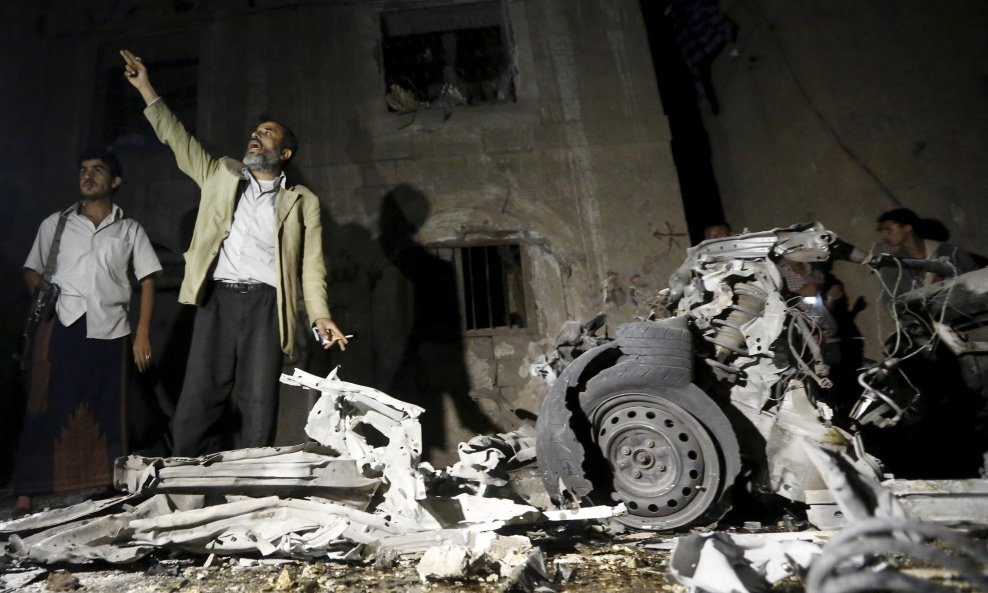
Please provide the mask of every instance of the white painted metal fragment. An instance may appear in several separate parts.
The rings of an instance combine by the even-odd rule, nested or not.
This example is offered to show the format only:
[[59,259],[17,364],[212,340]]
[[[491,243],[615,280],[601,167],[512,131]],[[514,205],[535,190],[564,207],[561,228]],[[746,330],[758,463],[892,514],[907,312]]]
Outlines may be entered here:
[[816,544],[798,539],[785,541],[756,534],[732,534],[716,532],[707,534],[694,534],[678,538],[670,562],[670,574],[673,580],[695,591],[704,591],[708,593],[752,593],[770,590],[772,584],[792,575],[797,568],[805,571],[816,557],[822,553],[822,549]]
[[591,520],[609,518],[625,515],[629,511],[623,502],[613,506],[608,506],[604,505],[589,507],[584,507],[573,509],[563,509],[543,511],[543,514],[551,521]]
[[[117,563],[131,562],[161,547],[218,556],[256,551],[266,556],[359,559],[362,546],[369,546],[365,559],[384,552],[403,554],[425,552],[432,558],[423,565],[423,575],[456,575],[482,559],[496,541],[498,573],[514,579],[537,581],[545,564],[527,539],[501,539],[492,531],[507,524],[598,518],[625,512],[624,505],[542,513],[537,508],[503,499],[464,493],[454,497],[428,496],[425,476],[435,479],[447,475],[419,462],[421,450],[420,408],[399,401],[373,389],[340,381],[333,372],[326,380],[297,370],[293,376],[282,375],[284,382],[318,390],[323,394],[310,414],[306,430],[318,443],[228,451],[198,458],[148,458],[132,456],[117,460],[114,481],[133,494],[106,503],[90,503],[2,525],[11,534],[25,529],[44,530],[22,539],[13,534],[10,541],[16,556],[43,563],[101,560]],[[503,463],[522,463],[530,459],[532,434],[523,431],[475,439],[467,458],[483,480],[504,471]],[[371,445],[363,435],[374,429],[387,441],[383,446]],[[488,555],[487,566],[496,561]]]
[[508,478],[506,468],[512,464],[521,464],[535,458],[535,430],[532,424],[524,424],[514,431],[495,435],[479,435],[458,445],[459,461],[450,468],[450,475],[488,485],[502,486],[507,484]]

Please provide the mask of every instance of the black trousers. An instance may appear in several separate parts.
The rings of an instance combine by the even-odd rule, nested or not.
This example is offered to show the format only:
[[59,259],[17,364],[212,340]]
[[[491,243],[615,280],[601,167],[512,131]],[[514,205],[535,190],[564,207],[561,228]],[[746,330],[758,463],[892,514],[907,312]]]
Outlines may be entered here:
[[174,456],[198,456],[226,449],[269,446],[273,443],[278,405],[279,380],[282,364],[275,289],[269,286],[247,292],[231,290],[218,283],[213,283],[204,304],[197,309],[185,377],[173,420]]

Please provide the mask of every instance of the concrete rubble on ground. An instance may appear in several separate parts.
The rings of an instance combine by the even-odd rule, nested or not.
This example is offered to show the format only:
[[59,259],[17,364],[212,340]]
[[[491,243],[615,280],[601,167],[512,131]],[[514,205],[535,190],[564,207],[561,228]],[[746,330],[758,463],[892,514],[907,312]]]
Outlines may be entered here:
[[484,490],[507,483],[506,461],[521,465],[534,459],[534,432],[529,426],[510,434],[478,437],[460,446],[460,462],[441,472],[419,461],[421,446],[420,409],[373,389],[339,380],[335,372],[325,379],[297,370],[293,376],[283,375],[282,382],[320,391],[321,396],[310,412],[305,431],[315,442],[292,446],[235,450],[197,458],[119,458],[115,468],[115,485],[128,493],[122,497],[46,512],[0,524],[0,535],[9,536],[8,552],[16,558],[42,564],[99,560],[115,563],[132,562],[160,549],[223,555],[258,553],[272,557],[375,560],[409,554],[423,554],[419,570],[422,578],[453,578],[481,569],[532,587],[546,575],[542,553],[525,536],[494,533],[506,525],[603,518],[624,512],[623,506],[544,511],[509,499],[484,496]]
[[[687,535],[676,540],[670,562],[670,577],[693,593],[756,593],[771,590],[775,583],[794,576],[804,583],[806,593],[846,593],[850,591],[890,590],[920,593],[958,591],[953,585],[988,591],[988,549],[983,543],[938,523],[986,525],[983,494],[977,486],[983,481],[941,481],[932,485],[916,481],[887,481],[882,484],[870,478],[870,472],[857,469],[851,457],[804,440],[805,451],[827,484],[843,526],[840,531],[752,534],[718,532]],[[965,492],[974,484],[971,501],[957,500],[957,491]],[[939,491],[947,501],[939,508],[925,499],[935,499]],[[922,492],[923,502],[911,502],[917,491]],[[960,521],[957,511],[973,511]],[[916,562],[926,567],[918,572]]]
[[694,534],[678,538],[670,562],[670,574],[673,579],[694,591],[703,591],[709,593],[750,593],[770,590],[771,585],[796,574],[797,569],[805,573],[814,559],[822,553],[821,547],[812,541],[813,535],[808,533],[800,538],[783,539],[763,534],[714,533]]

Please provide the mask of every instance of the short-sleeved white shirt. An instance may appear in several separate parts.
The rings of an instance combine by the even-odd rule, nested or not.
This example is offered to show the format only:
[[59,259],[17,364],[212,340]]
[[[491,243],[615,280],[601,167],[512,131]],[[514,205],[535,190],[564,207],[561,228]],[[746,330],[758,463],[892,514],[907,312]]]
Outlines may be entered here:
[[[139,280],[162,270],[161,265],[143,228],[135,220],[124,217],[122,209],[114,204],[111,213],[97,227],[75,207],[68,216],[62,235],[55,268],[51,281],[62,287],[56,310],[59,320],[65,325],[72,324],[85,314],[87,326],[87,338],[114,339],[130,334],[128,312],[131,296],[131,284],[128,274],[131,270]],[[56,212],[42,222],[24,267],[43,273],[60,213]]]

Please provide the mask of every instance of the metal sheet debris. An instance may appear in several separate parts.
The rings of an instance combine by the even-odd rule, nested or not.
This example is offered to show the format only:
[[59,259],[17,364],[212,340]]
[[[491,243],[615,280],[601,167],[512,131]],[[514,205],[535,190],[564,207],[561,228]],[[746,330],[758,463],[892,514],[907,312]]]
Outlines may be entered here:
[[48,575],[48,570],[43,568],[30,568],[26,570],[14,572],[8,571],[0,576],[0,593],[11,593],[21,589],[34,582],[44,578]]
[[450,468],[450,475],[479,483],[482,487],[490,485],[503,486],[508,483],[508,469],[535,460],[535,427],[531,424],[524,424],[515,431],[496,435],[479,435],[458,446],[459,461]]
[[76,521],[91,516],[107,512],[115,512],[122,509],[126,505],[142,498],[138,496],[122,496],[96,501],[87,501],[66,507],[53,509],[29,515],[0,524],[0,533],[31,533]]
[[[882,484],[871,478],[871,470],[845,453],[830,450],[804,439],[805,452],[827,484],[831,502],[840,509],[841,524],[847,524],[821,548],[816,537],[819,532],[776,534],[732,534],[719,532],[678,537],[670,561],[670,577],[698,593],[755,593],[771,591],[773,584],[792,575],[806,582],[806,593],[843,593],[847,591],[891,590],[908,592],[953,591],[933,581],[959,578],[979,590],[988,586],[988,547],[942,525],[906,516],[910,510],[920,510],[939,519],[959,518],[962,514],[976,521],[977,515],[966,503],[985,504],[984,480],[930,482],[889,480]],[[906,571],[918,566],[933,566],[928,579]],[[939,505],[946,509],[939,513],[932,510]]]
[[821,547],[810,541],[798,539],[783,541],[755,534],[734,534],[717,532],[705,534],[694,534],[678,538],[670,560],[670,577],[693,591],[712,593],[762,593],[771,590],[771,585],[795,574],[803,574],[815,558],[822,553]]
[[[427,553],[424,576],[455,575],[497,551],[498,574],[523,582],[537,583],[546,571],[527,538],[503,540],[492,531],[509,524],[573,520],[613,516],[626,511],[621,505],[545,513],[526,503],[472,493],[505,482],[502,465],[509,461],[520,465],[532,461],[532,429],[475,439],[463,446],[464,457],[458,470],[437,471],[419,460],[421,446],[420,409],[371,388],[341,381],[335,373],[324,379],[298,370],[281,381],[322,392],[308,419],[305,432],[317,442],[284,447],[235,450],[197,458],[148,458],[132,456],[117,460],[114,482],[130,494],[102,503],[87,503],[0,524],[0,534],[10,534],[10,552],[17,558],[39,563],[103,561],[129,563],[161,548],[210,555],[229,555],[253,552],[269,557],[375,559],[382,556]],[[462,490],[453,496],[431,493],[426,484],[444,484],[447,491]],[[461,570],[458,557],[470,560]],[[374,431],[382,438],[367,438]]]
[[892,479],[881,483],[889,490],[909,516],[919,519],[949,525],[988,525],[988,481],[981,479],[957,480],[898,480]]
[[[853,523],[832,538],[824,548],[823,553],[812,565],[806,576],[806,593],[844,593],[848,591],[898,591],[906,593],[949,592],[963,590],[988,591],[988,551],[983,542],[977,542],[960,533],[943,526],[908,518],[893,518],[879,517]],[[965,582],[969,587],[961,588],[938,583],[947,580]],[[917,573],[911,571],[918,565],[936,568]]]
[[257,496],[265,494],[291,494],[303,487],[307,495],[330,498],[360,508],[367,505],[381,483],[381,478],[363,476],[359,460],[337,456],[332,449],[313,443],[308,443],[287,447],[245,449],[223,452],[196,459],[178,458],[150,458],[131,456],[119,458],[115,466],[115,485],[118,489],[136,493],[149,490],[159,493],[179,493],[198,492],[205,488],[231,495],[243,493]]
[[808,514],[817,520],[815,524],[820,528],[829,529],[840,527],[850,522],[862,520],[872,517],[901,517],[906,515],[905,511],[889,490],[876,479],[874,470],[861,460],[852,460],[847,453],[827,449],[804,439],[803,444],[805,454],[826,484],[827,492],[841,512],[830,520],[825,520],[822,514],[812,515],[815,505],[811,504]]

